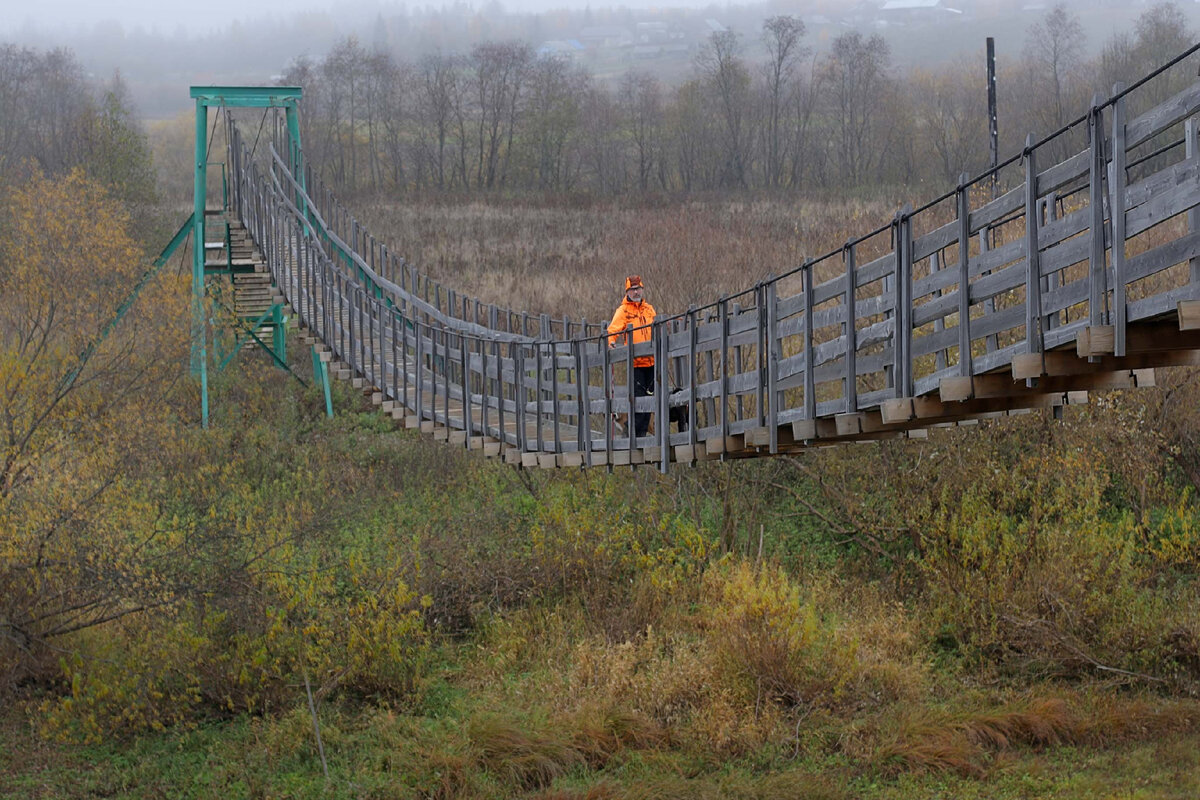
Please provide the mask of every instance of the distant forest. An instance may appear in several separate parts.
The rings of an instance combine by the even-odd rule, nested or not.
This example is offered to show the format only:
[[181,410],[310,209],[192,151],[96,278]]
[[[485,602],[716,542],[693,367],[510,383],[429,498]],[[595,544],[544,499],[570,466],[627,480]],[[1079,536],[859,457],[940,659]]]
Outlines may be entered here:
[[[834,38],[827,53],[814,55],[803,20],[777,15],[764,20],[753,44],[730,30],[713,31],[695,53],[686,76],[671,84],[647,69],[632,69],[614,83],[602,81],[589,69],[557,54],[540,54],[522,42],[485,41],[462,55],[431,54],[411,61],[347,38],[321,59],[300,59],[282,78],[305,89],[302,139],[311,165],[345,191],[402,192],[409,190],[526,190],[574,193],[683,192],[760,189],[849,189],[953,182],[964,172],[978,175],[990,162],[983,66],[954,64],[897,73],[885,38],[849,30]],[[1083,27],[1063,5],[1053,8],[1028,28],[1021,61],[1007,66],[1000,76],[1001,153],[1018,151],[1027,134],[1043,137],[1083,114],[1094,94],[1107,97],[1118,82],[1130,83],[1187,49],[1196,39],[1179,7],[1167,2],[1147,9],[1131,31],[1109,39],[1095,58],[1085,58]]]
[[[289,56],[291,66],[265,80],[303,86],[302,136],[310,164],[345,192],[527,191],[611,194],[760,190],[848,190],[952,183],[964,172],[977,175],[990,164],[984,71],[980,53],[926,66],[898,67],[891,36],[847,28],[832,38],[826,26],[817,35],[809,25],[826,17],[766,16],[754,30],[727,28],[700,12],[686,12],[674,23],[614,25],[611,13],[511,15],[492,10],[502,24],[489,29],[481,16],[414,15],[401,26],[381,19],[371,42],[347,35],[320,56]],[[1107,97],[1116,83],[1133,81],[1187,49],[1197,38],[1186,13],[1170,2],[1148,7],[1128,29],[1088,50],[1087,20],[1062,3],[1039,16],[1026,15],[1020,58],[1001,60],[998,82],[1002,155],[1019,150],[1027,134],[1047,135],[1083,113],[1095,94]],[[66,158],[66,153],[133,146],[120,139],[141,112],[125,78],[154,50],[126,50],[132,65],[96,89],[97,82],[70,50],[0,44],[0,169],[23,158]],[[296,36],[255,37],[235,26],[222,40],[284,62],[276,47],[304,48],[303,25],[294,22]],[[647,58],[615,72],[604,66],[603,52],[619,60],[650,41],[650,56],[671,52],[673,37],[696,40],[678,58],[678,75]],[[547,38],[578,27],[579,22],[607,23],[586,28],[596,40],[548,39],[535,47],[528,25]],[[396,47],[419,33],[460,49]],[[952,31],[957,28],[913,24],[910,30]],[[228,76],[212,75],[193,83],[226,83]]]

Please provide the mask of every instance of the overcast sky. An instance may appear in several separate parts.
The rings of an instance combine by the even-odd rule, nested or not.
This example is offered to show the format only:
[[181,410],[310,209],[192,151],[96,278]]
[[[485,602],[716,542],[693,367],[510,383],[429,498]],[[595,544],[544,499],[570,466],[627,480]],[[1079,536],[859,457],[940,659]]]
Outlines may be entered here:
[[[384,0],[347,3],[330,0],[205,0],[199,3],[183,3],[178,0],[0,0],[0,35],[15,33],[29,26],[44,30],[91,28],[100,22],[115,21],[128,31],[140,26],[148,30],[155,29],[161,33],[173,33],[180,27],[200,33],[226,27],[236,20],[245,22],[270,17],[291,17],[303,11],[345,11],[349,5],[356,12],[372,9],[387,14],[401,13],[408,5],[419,8],[455,5],[444,0],[409,3]],[[701,7],[716,4],[711,0],[501,0],[501,5],[509,12],[538,11],[554,8],[573,8],[619,6],[634,8],[659,7]],[[486,0],[469,0],[461,4],[478,9],[487,5]],[[203,13],[195,17],[196,8],[203,8]]]

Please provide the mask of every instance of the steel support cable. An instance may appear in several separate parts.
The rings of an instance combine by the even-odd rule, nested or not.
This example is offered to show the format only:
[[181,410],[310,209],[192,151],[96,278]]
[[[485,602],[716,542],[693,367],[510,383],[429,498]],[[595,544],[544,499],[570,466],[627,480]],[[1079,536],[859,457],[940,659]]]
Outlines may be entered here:
[[[340,250],[347,255],[368,278],[375,288],[380,288],[409,303],[434,318],[444,327],[462,333],[489,340],[531,343],[540,341],[532,337],[492,330],[479,325],[445,315],[436,307],[375,272],[359,254],[355,252],[332,230],[321,216],[311,198],[287,168],[272,144],[271,153],[274,160],[283,170],[288,182],[310,208],[310,212],[319,225],[323,234]],[[272,179],[278,184],[279,177],[273,170]],[[299,215],[299,209],[289,203],[292,209]],[[283,187],[279,186],[278,194],[283,195]]]
[[[319,192],[323,188],[324,184],[318,176],[312,175],[310,179],[310,185],[308,189],[309,197],[315,192]],[[502,308],[496,307],[497,315],[502,315],[506,318],[519,313],[511,308]],[[342,209],[349,213],[348,209],[337,198],[330,189],[329,194],[333,205],[337,208]],[[573,340],[568,339],[553,340],[555,339],[542,340],[535,337],[530,340],[541,341],[554,341],[562,344]],[[469,302],[482,303],[478,299],[462,294],[462,299]],[[596,335],[603,335],[602,325],[596,325],[597,331]],[[427,280],[433,280],[427,273],[417,273]],[[510,333],[507,331],[502,332],[497,329],[488,327],[487,330],[495,330],[502,333]]]
[[145,270],[128,295],[116,309],[113,316],[90,342],[80,354],[77,365],[66,373],[59,381],[58,391],[60,395],[71,387],[98,347],[112,332],[122,320],[139,297],[140,293],[168,262],[171,254],[182,244],[187,242],[191,235],[193,217],[189,216],[164,250],[164,254],[155,259],[151,266]]
[[268,113],[271,109],[269,107],[263,109],[263,114],[258,131],[256,134],[255,140],[250,151],[250,159],[253,159]]
[[[501,333],[452,318],[446,318],[438,311],[391,282],[379,277],[358,254],[346,247],[345,242],[333,233],[317,214],[319,221],[329,237],[369,276],[381,287],[387,288],[398,296],[409,300],[454,329],[464,332],[490,337]],[[997,165],[910,212],[908,216],[914,216],[954,196],[967,187],[994,176],[1007,167],[1024,159],[1027,154],[1087,120],[1092,112],[1068,123]],[[800,273],[812,265],[839,255],[847,246],[856,246],[892,228],[892,221],[806,264],[799,265],[766,282],[774,284]],[[1109,106],[1198,51],[1200,47],[1198,43],[1129,87],[1111,97],[1098,107],[1103,108]],[[299,186],[272,146],[273,158],[284,167],[290,183],[297,188],[311,204],[311,198]],[[518,337],[509,335],[493,337],[508,341],[539,341],[530,337]],[[664,318],[663,322],[686,318],[688,314],[683,312]],[[694,310],[703,311],[717,308],[718,300]],[[747,289],[731,297],[750,293],[754,289]],[[561,344],[572,340],[555,340]]]
[[[992,177],[1008,166],[1023,160],[1027,153],[1040,147],[1080,124],[1087,122],[1093,112],[1090,108],[1084,115],[1066,124],[994,167],[989,169],[972,179],[915,209],[909,216],[913,216],[929,209],[957,194],[960,189],[975,184]],[[1113,95],[1097,107],[1106,109],[1133,91],[1200,50],[1199,42],[1129,87]],[[853,240],[850,244],[857,245],[890,228],[891,222],[875,231]],[[801,265],[778,276],[775,281],[797,274],[805,268]],[[838,252],[834,251],[817,259],[821,261],[833,256]]]
[[270,354],[277,365],[283,368],[304,386],[308,389],[308,383],[292,370],[284,360],[262,341],[253,328],[248,325],[237,315],[235,310],[230,307],[214,295],[213,303],[231,315],[237,322],[236,326],[249,335],[257,345]]

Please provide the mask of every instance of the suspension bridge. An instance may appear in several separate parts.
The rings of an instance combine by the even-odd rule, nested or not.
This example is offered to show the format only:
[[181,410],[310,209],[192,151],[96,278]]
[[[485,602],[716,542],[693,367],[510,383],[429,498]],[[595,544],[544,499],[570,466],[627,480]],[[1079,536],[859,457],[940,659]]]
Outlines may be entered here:
[[[1160,98],[1167,71],[1162,70],[1104,99],[1097,97],[1086,115],[1039,141],[1029,138],[1020,154],[917,208],[905,207],[875,230],[735,294],[654,321],[649,342],[616,341],[598,324],[496,306],[440,285],[372,235],[304,162],[296,119],[300,88],[192,87],[197,106],[197,167],[193,283],[195,330],[192,367],[206,380],[211,321],[204,318],[205,294],[219,281],[232,286],[234,310],[246,335],[286,366],[285,320],[297,324],[327,398],[329,377],[350,380],[398,423],[458,446],[528,467],[587,467],[650,463],[667,472],[672,463],[764,456],[844,443],[924,435],[929,428],[1086,402],[1090,392],[1152,386],[1156,367],[1200,365],[1200,80]],[[282,108],[261,144],[247,145],[236,124],[229,123],[223,207],[205,209],[207,113],[212,107]],[[635,397],[631,376],[634,358],[652,355],[656,364],[654,394]],[[653,413],[655,425],[646,436],[630,436],[629,413]]]

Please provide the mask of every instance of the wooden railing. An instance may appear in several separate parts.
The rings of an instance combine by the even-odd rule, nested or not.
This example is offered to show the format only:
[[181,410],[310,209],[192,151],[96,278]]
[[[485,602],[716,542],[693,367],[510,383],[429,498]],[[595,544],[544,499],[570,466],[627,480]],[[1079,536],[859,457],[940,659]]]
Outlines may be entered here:
[[[291,169],[300,154],[278,136],[268,166],[256,166],[236,136],[231,142],[236,211],[266,256],[275,280],[303,323],[352,371],[386,399],[409,409],[409,424],[447,431],[447,439],[505,455],[511,462],[549,466],[657,462],[665,472],[671,461],[789,451],[815,443],[879,437],[980,415],[1068,402],[1070,391],[1139,384],[1144,366],[1192,362],[1200,343],[1183,332],[1167,346],[1146,346],[1144,339],[1182,327],[1180,304],[1200,299],[1200,168],[1194,116],[1200,108],[1200,82],[1195,84],[1127,123],[1128,91],[1095,105],[1086,117],[1042,142],[1029,141],[1022,155],[914,210],[907,207],[876,231],[742,292],[655,322],[649,342],[615,346],[599,326],[504,309],[446,290],[377,242],[309,171]],[[654,395],[635,398],[629,375],[636,356],[656,358]],[[618,421],[632,411],[656,415],[654,433],[632,438]],[[1045,167],[1042,156],[1085,131],[1089,145],[1075,155]],[[673,407],[682,423],[674,433],[667,421]],[[1016,185],[993,198],[997,179]]]

